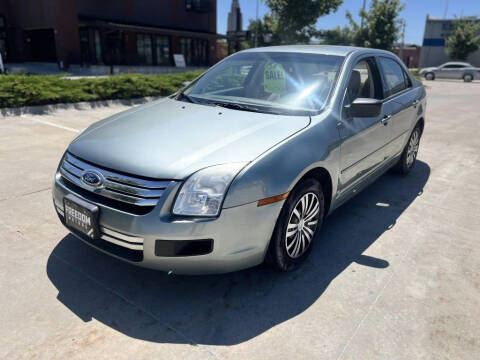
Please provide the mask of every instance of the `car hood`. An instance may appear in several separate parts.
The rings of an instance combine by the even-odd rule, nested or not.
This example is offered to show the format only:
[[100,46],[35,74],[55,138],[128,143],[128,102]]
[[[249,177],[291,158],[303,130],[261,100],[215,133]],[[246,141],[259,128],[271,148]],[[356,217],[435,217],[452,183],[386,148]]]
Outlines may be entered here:
[[93,124],[73,140],[68,149],[70,153],[98,165],[114,170],[150,178],[169,179],[183,179],[199,169],[213,165],[234,162],[249,162],[281,141],[309,125],[311,119],[307,116],[288,116],[250,112],[182,102],[167,98],[128,110]]

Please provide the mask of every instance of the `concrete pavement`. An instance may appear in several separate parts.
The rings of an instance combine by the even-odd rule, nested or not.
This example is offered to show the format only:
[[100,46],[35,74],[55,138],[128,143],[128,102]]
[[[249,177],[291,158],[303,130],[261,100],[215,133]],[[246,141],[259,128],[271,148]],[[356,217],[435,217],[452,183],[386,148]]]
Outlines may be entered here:
[[428,82],[428,115],[417,164],[408,177],[387,174],[327,219],[309,260],[300,270],[289,274],[277,274],[262,266],[233,274],[197,277],[175,276],[134,267],[97,252],[68,234],[55,215],[51,199],[50,187],[57,164],[66,146],[76,133],[95,121],[128,107],[114,106],[86,111],[62,110],[50,115],[28,115],[0,117],[0,240],[4,247],[0,254],[0,359],[88,359],[92,358],[185,359],[480,359],[480,180],[480,125],[479,116],[480,82]]

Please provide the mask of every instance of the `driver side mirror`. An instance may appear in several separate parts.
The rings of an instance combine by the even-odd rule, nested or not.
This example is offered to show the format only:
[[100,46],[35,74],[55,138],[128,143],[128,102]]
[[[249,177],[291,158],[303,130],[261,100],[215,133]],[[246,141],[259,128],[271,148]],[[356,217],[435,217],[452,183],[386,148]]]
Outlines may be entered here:
[[348,110],[349,117],[376,117],[381,114],[383,102],[381,100],[369,98],[356,98],[351,104],[346,106]]

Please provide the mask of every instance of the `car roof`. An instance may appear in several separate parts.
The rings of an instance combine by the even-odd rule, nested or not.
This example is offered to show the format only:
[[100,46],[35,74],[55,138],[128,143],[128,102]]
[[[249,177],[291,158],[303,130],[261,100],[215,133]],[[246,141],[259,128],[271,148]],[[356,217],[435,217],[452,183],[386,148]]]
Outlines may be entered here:
[[472,66],[471,64],[464,62],[447,62],[442,65],[461,65]]
[[244,50],[241,52],[281,52],[304,53],[308,53],[328,55],[345,56],[355,52],[377,52],[380,54],[391,54],[393,53],[383,50],[376,49],[357,47],[348,46],[326,45],[284,45],[278,46],[261,47]]

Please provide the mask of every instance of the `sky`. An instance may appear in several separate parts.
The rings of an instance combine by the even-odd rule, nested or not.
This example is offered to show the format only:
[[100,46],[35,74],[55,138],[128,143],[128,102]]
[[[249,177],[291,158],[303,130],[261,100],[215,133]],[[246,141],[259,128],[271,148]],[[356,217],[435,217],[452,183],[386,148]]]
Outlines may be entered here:
[[[446,10],[447,18],[452,18],[455,16],[476,16],[480,17],[480,0],[402,0],[406,7],[399,16],[406,20],[405,42],[417,44],[421,45],[423,36],[426,18],[427,14],[439,18],[443,18]],[[339,25],[343,26],[348,23],[344,13],[348,10],[354,15],[359,22],[358,13],[363,4],[363,0],[344,0],[343,3],[335,13],[319,18],[317,25],[317,29],[328,29],[333,28]],[[217,0],[217,32],[221,34],[226,34],[227,18],[232,0]],[[256,7],[256,0],[240,0],[240,7],[243,14],[243,26],[246,30],[250,19],[255,19]],[[259,6],[259,18],[270,11],[264,1],[260,1]],[[371,1],[367,0],[367,10]]]

